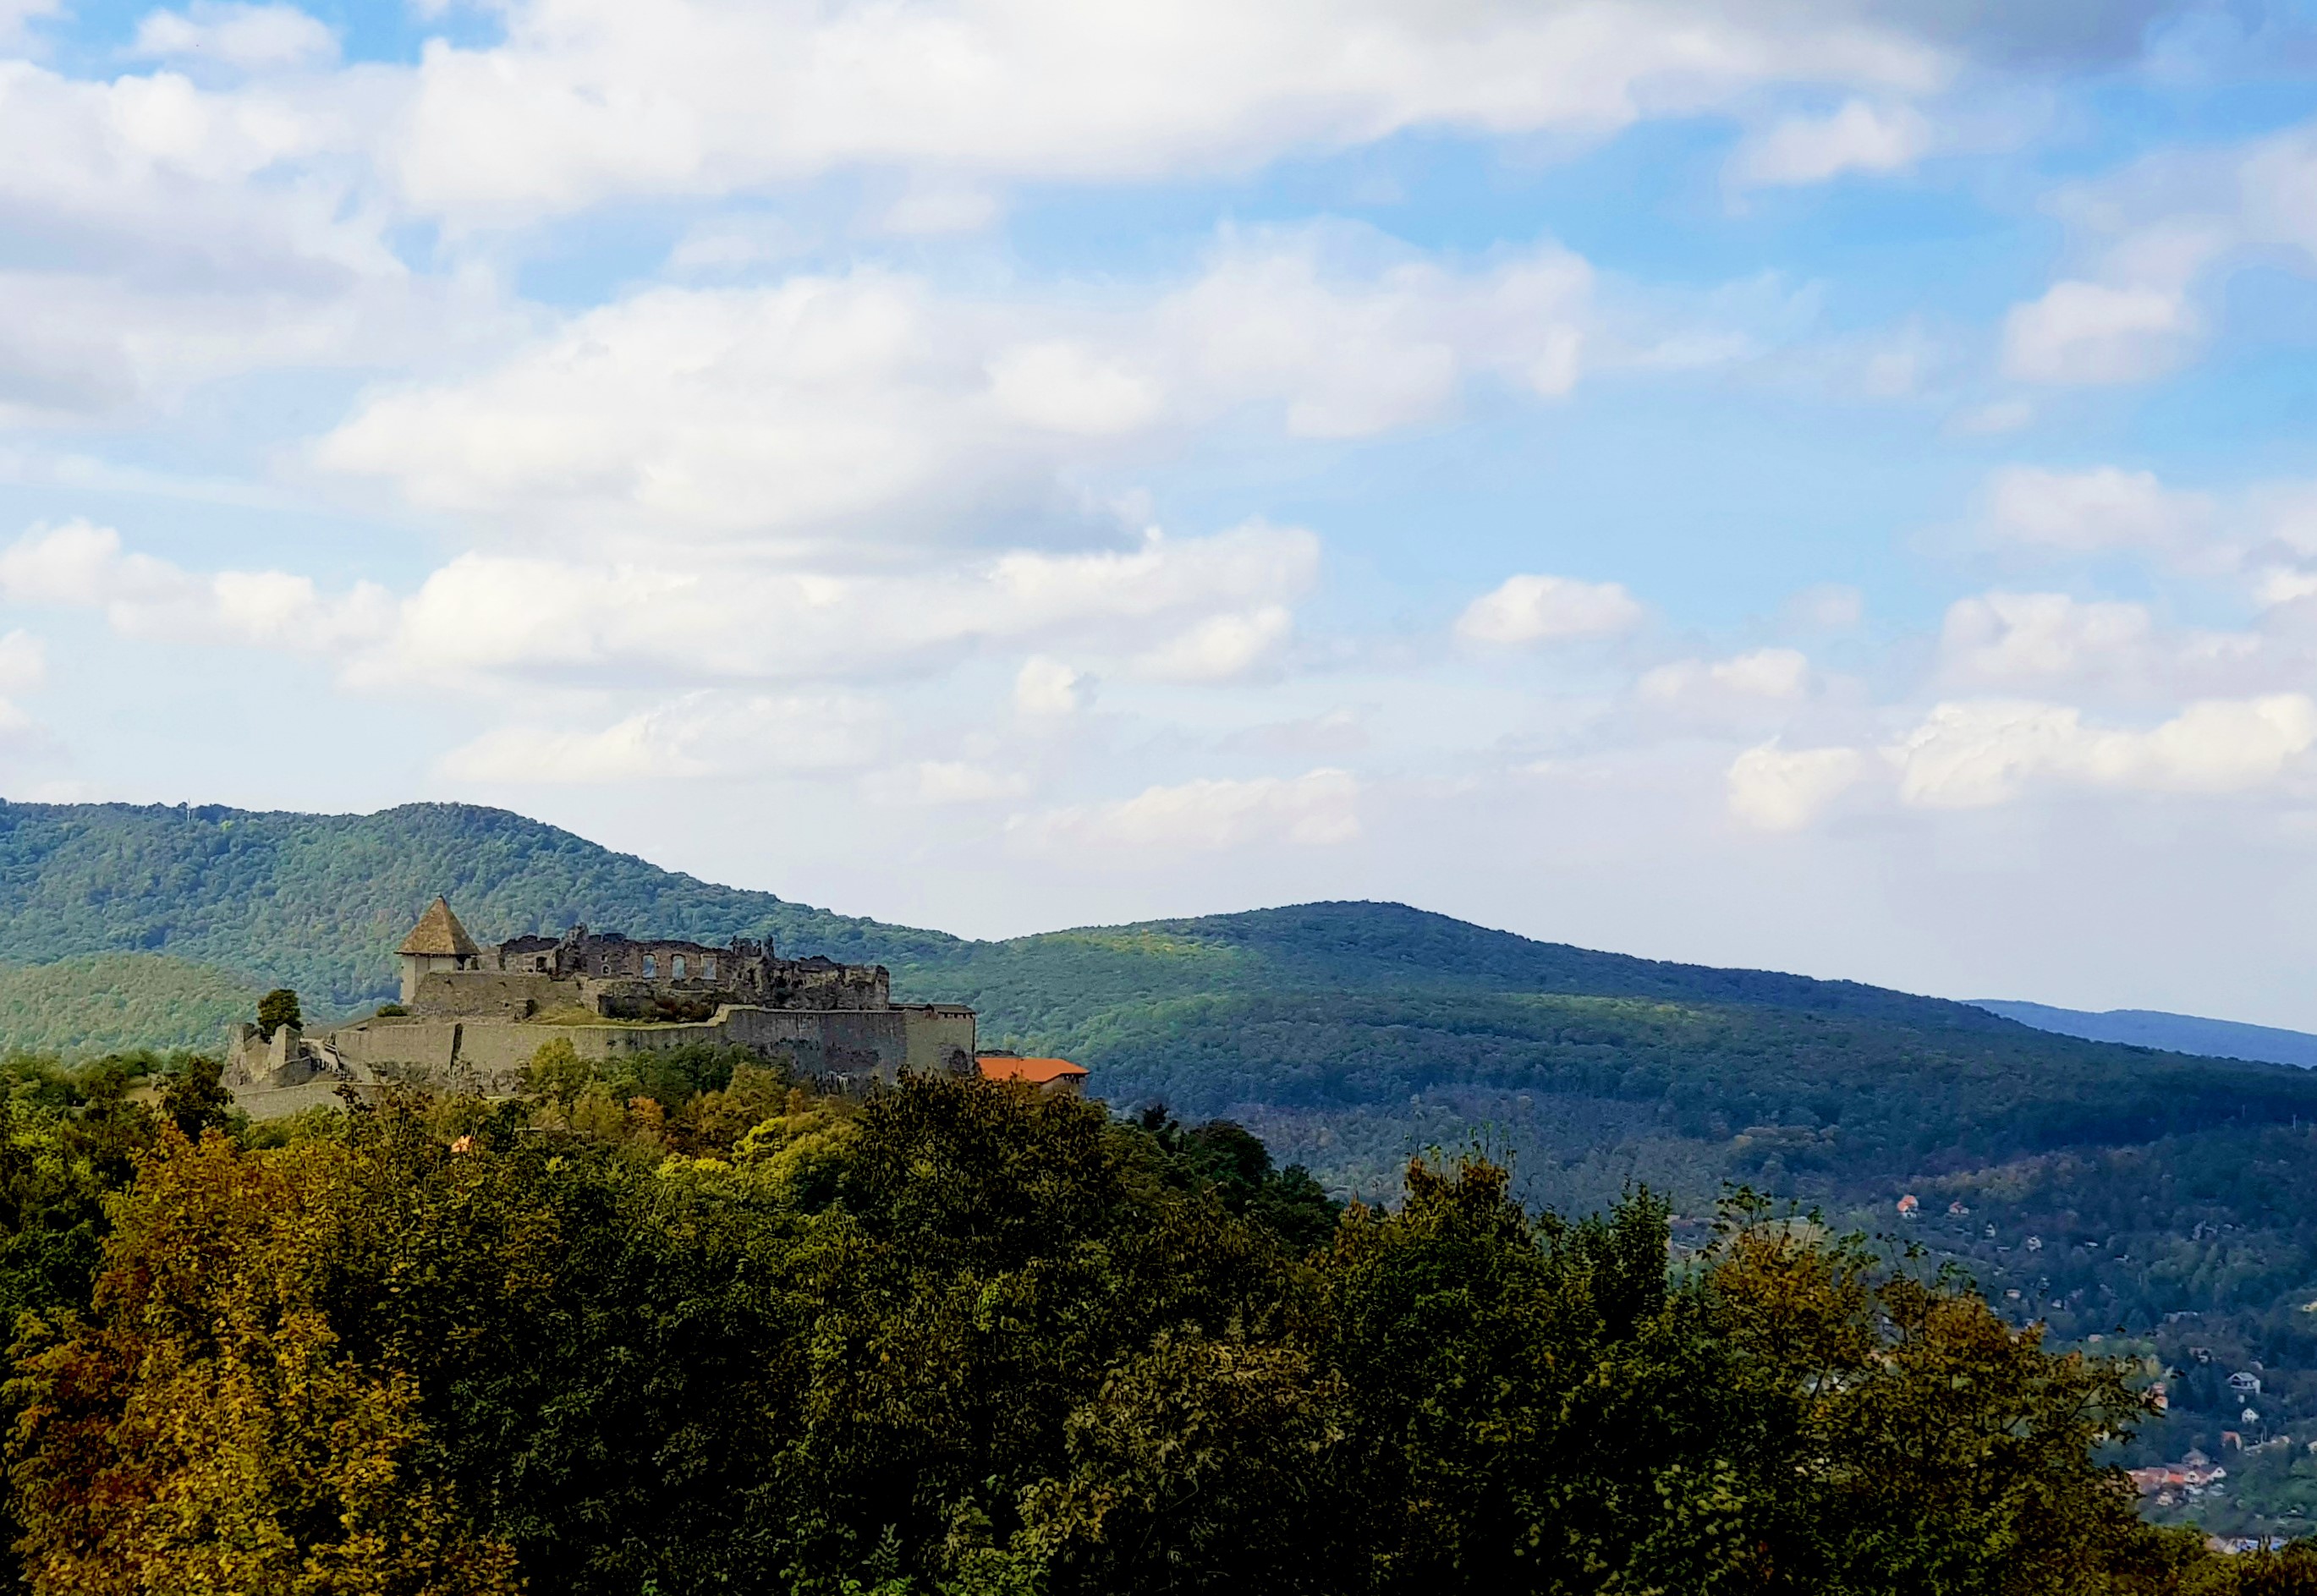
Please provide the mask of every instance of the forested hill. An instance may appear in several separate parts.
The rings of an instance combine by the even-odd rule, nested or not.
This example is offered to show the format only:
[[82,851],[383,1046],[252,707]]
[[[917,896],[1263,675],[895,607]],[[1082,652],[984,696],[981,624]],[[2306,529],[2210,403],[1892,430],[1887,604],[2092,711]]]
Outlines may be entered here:
[[480,940],[586,923],[706,939],[773,933],[783,948],[891,963],[953,945],[956,939],[847,917],[671,872],[505,810],[420,803],[360,816],[242,811],[219,807],[0,804],[0,962],[40,964],[75,955],[118,952],[159,953],[299,988],[319,1011],[344,1010],[391,994],[397,982],[392,950],[434,895],[445,894]]
[[397,979],[391,950],[434,895],[446,894],[479,940],[560,930],[574,923],[711,940],[773,934],[784,952],[887,963],[914,996],[953,998],[962,981],[999,1025],[1042,1030],[1115,1002],[1251,989],[1534,992],[1786,1007],[1968,1030],[2016,1031],[1982,1010],[1846,982],[1667,963],[1537,941],[1393,904],[1334,903],[981,942],[837,914],[666,870],[511,812],[465,805],[415,804],[365,816],[327,816],[183,806],[0,804],[0,963],[36,965],[94,953],[157,953],[300,989],[317,1010],[352,1009],[392,994]]
[[[1121,1109],[1163,1100],[1182,1119],[1233,1117],[1340,1193],[1390,1196],[1411,1153],[1479,1141],[1513,1165],[1520,1195],[1570,1212],[1605,1208],[1640,1181],[1698,1216],[1731,1181],[1826,1205],[1837,1219],[1889,1227],[1908,1196],[1910,1235],[1965,1265],[2008,1315],[2047,1319],[2060,1336],[2144,1329],[2184,1368],[2194,1339],[2222,1373],[2259,1359],[2269,1423],[2316,1426],[2317,1241],[2317,1072],[2151,1051],[2036,1030],[1979,1009],[1857,985],[1651,961],[1531,941],[1397,905],[1338,902],[982,942],[860,919],[675,874],[508,812],[440,804],[341,817],[204,808],[0,805],[0,1048],[210,1041],[237,994],[289,984],[318,1016],[360,1009],[393,991],[393,948],[433,895],[446,893],[479,939],[588,924],[713,939],[771,933],[784,950],[887,963],[902,994],[974,1003],[985,1042],[1065,1054],[1094,1070],[1094,1090]],[[2190,1377],[2152,1447],[2218,1446],[2240,1404]]]

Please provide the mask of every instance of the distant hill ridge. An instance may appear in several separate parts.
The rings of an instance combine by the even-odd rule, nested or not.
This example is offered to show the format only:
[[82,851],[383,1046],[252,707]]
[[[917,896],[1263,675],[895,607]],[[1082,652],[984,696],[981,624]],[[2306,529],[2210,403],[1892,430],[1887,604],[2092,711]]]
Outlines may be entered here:
[[[14,965],[21,1012],[43,1015],[40,1046],[70,1031],[73,997],[90,984],[70,959],[152,959],[155,979],[214,994],[291,985],[316,1016],[364,1008],[394,992],[392,949],[432,896],[445,892],[479,939],[586,923],[709,939],[772,934],[784,950],[889,965],[898,994],[972,1003],[987,1043],[1073,1058],[1096,1069],[1096,1089],[1123,1105],[1161,1098],[1184,1113],[1239,1115],[1346,1188],[1385,1190],[1409,1151],[1487,1126],[1528,1156],[1524,1178],[1561,1205],[1609,1198],[1633,1178],[1704,1200],[1727,1178],[1839,1191],[1881,1186],[1912,1170],[1969,1168],[2059,1147],[2137,1144],[2191,1125],[2317,1121],[2317,1078],[2268,1065],[2182,1059],[2035,1030],[1982,1008],[1851,983],[1663,962],[1534,941],[1395,904],[1331,902],[982,942],[859,918],[674,873],[503,809],[416,804],[364,816],[321,816],[200,807],[0,804],[0,964]],[[202,1004],[174,1004],[186,1024],[212,1022]],[[108,990],[136,984],[108,965]]]
[[2193,1055],[2289,1065],[2317,1069],[2317,1035],[2285,1029],[2140,1009],[2087,1012],[2011,1000],[1975,1000],[1973,1005],[2039,1030],[2083,1039]]
[[1118,927],[1084,928],[989,943],[847,915],[667,870],[510,811],[457,804],[414,804],[355,816],[211,807],[0,803],[0,963],[36,964],[98,952],[158,953],[300,988],[314,1007],[353,1007],[393,994],[393,948],[434,895],[445,893],[479,938],[561,930],[571,923],[707,938],[772,933],[785,950],[884,962],[915,980],[972,976],[1005,992],[1010,974],[1067,949],[1098,989],[1212,991],[1236,955],[1259,958],[1268,980],[1348,988],[1412,983],[1447,989],[1525,990],[1783,1005],[1984,1029],[1990,1022],[1973,1007],[1844,981],[1671,963],[1543,942],[1392,903],[1321,903]]

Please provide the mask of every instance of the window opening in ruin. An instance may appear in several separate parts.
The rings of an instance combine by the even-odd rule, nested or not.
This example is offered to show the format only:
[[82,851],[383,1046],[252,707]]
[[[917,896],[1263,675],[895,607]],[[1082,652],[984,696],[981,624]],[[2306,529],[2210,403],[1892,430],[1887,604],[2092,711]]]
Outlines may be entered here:
[[713,956],[702,958],[701,973],[703,978],[712,980],[716,977],[716,961]]
[[681,980],[685,978],[686,967],[684,956],[676,955],[672,958],[671,976],[673,979]]
[[642,963],[642,974],[647,978],[656,978],[657,975],[656,957],[649,954],[644,957]]

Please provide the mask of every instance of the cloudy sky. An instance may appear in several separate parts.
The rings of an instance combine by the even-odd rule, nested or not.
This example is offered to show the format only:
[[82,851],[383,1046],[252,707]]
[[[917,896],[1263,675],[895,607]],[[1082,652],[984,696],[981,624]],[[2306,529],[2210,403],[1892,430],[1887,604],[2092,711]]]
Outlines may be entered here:
[[2300,5],[1925,0],[498,0],[284,5],[0,0],[0,789],[10,797],[363,810],[424,797],[503,804],[707,878],[974,935],[1326,897],[1390,896],[1542,936],[1631,951],[2088,1006],[2147,1005],[2317,1028],[2317,14]]

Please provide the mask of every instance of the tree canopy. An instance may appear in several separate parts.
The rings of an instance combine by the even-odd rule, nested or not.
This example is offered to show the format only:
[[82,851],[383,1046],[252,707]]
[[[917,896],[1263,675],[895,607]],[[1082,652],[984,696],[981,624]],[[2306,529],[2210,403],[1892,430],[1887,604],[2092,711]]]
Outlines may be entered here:
[[690,1593],[1469,1592],[2187,1592],[2312,1588],[2304,1557],[2215,1558],[2194,1534],[2146,1526],[2102,1449],[2150,1412],[2134,1366],[2051,1348],[1937,1271],[1758,1201],[1734,1203],[1697,1247],[1674,1247],[1665,1205],[1642,1190],[1589,1217],[1525,1210],[1501,1167],[1473,1153],[1418,1158],[1395,1205],[1339,1208],[1243,1131],[963,1079],[915,1080],[863,1101],[814,1097],[757,1061],[702,1054],[646,1082],[543,1057],[523,1102],[400,1096],[258,1128],[143,1110],[127,1092],[137,1067],[19,1073],[7,1101],[15,1150],[0,1280],[23,1315],[11,1358],[9,1502],[24,1576],[35,1592]]

